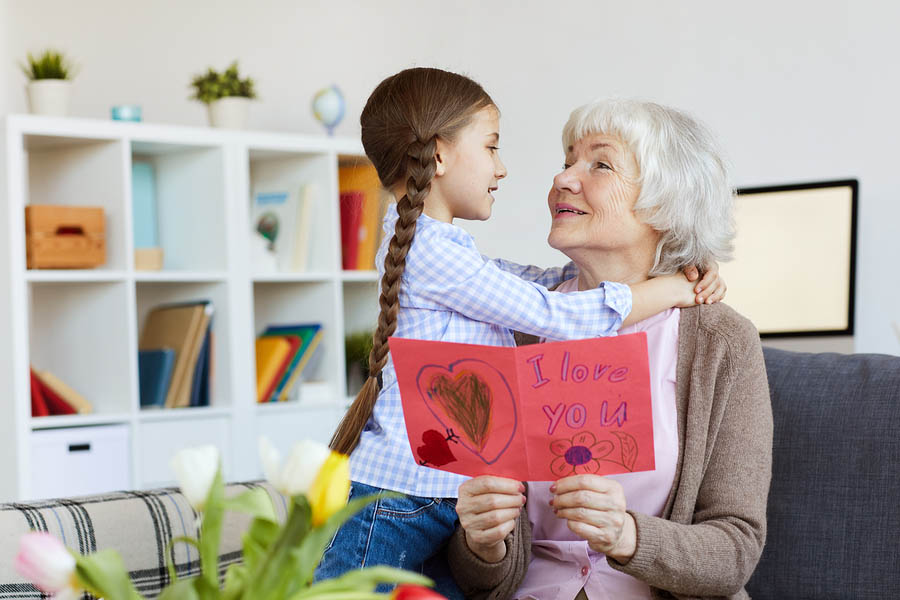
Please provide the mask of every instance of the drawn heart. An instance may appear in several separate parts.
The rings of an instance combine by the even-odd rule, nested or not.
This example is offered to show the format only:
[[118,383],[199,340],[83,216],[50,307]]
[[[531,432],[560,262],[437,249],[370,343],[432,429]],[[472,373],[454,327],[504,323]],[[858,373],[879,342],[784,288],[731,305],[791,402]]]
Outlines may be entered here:
[[435,430],[431,429],[423,432],[422,437],[423,446],[417,447],[417,453],[419,458],[424,464],[439,467],[457,460],[450,448],[447,440],[442,434]]
[[[517,430],[517,413],[512,391],[502,373],[486,362],[475,359],[464,359],[453,363],[446,367],[433,365],[422,368],[417,379],[418,390],[427,407],[444,428],[460,437],[458,442],[488,464],[495,462],[509,446]],[[498,414],[503,415],[498,428],[496,418]]]
[[427,391],[431,399],[440,405],[448,416],[459,425],[461,431],[479,452],[484,448],[491,422],[491,414],[493,394],[487,383],[474,372],[463,370],[452,377],[444,374],[436,374],[428,384]]

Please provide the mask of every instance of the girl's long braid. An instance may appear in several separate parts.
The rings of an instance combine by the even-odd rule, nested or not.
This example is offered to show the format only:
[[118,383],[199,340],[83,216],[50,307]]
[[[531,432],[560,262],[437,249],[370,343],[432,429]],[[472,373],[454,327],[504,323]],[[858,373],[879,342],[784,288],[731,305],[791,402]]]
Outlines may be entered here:
[[406,184],[406,193],[397,203],[398,218],[395,225],[395,231],[386,253],[384,274],[381,281],[380,308],[377,328],[373,337],[373,347],[369,356],[369,375],[363,387],[335,432],[330,445],[333,450],[349,455],[358,443],[361,433],[372,415],[379,390],[378,379],[387,361],[389,350],[388,338],[396,331],[400,289],[407,256],[415,237],[417,219],[422,213],[436,169],[436,152],[437,134],[424,142],[418,139],[412,142],[407,149],[408,177]]

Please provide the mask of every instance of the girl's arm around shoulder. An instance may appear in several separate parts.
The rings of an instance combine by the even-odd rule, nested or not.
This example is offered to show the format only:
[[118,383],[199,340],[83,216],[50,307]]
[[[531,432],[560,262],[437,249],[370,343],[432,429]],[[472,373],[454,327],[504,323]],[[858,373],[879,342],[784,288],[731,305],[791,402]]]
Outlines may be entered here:
[[551,292],[543,286],[522,279],[501,269],[491,261],[486,261],[474,247],[446,237],[432,236],[416,242],[408,257],[404,283],[411,302],[421,301],[425,304],[441,306],[472,319],[531,334],[554,339],[575,339],[608,335],[618,330],[631,309],[631,291],[627,285],[606,282],[596,289],[568,294]]
[[499,269],[516,276],[523,280],[533,282],[551,289],[563,282],[578,276],[578,269],[574,262],[570,262],[561,267],[544,268],[532,265],[523,265],[500,258],[492,259],[483,255],[484,260],[494,263]]

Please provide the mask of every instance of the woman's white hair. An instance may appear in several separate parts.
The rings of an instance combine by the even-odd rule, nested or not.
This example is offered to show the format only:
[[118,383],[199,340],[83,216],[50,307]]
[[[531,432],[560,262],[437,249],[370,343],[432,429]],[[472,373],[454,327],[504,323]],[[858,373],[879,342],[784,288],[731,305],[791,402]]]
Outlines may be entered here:
[[641,220],[661,233],[654,265],[650,272],[653,276],[677,272],[690,264],[705,268],[713,261],[722,262],[731,259],[733,234],[733,194],[727,167],[710,132],[703,125],[683,112],[653,103],[630,99],[603,99],[575,108],[563,130],[563,147],[565,152],[580,139],[593,134],[615,135],[625,142],[635,157],[640,171],[640,193],[634,208],[636,214]]

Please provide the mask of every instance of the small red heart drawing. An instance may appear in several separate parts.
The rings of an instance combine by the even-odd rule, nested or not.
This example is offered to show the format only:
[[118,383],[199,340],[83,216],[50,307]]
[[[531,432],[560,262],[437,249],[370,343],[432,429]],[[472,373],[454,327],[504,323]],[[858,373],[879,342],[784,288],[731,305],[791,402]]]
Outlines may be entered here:
[[423,432],[422,437],[423,446],[417,447],[417,453],[420,460],[429,465],[439,467],[457,460],[450,449],[447,439],[437,431],[432,429]]

